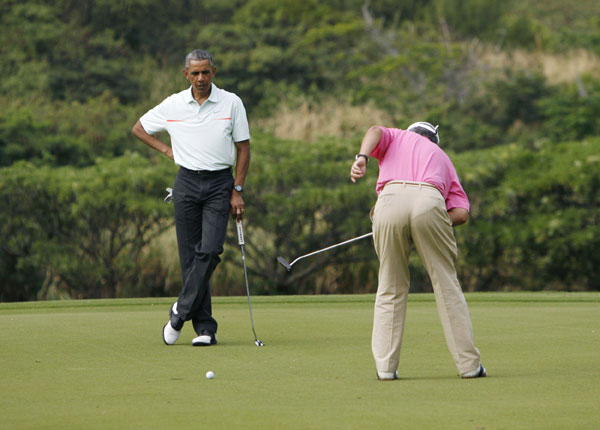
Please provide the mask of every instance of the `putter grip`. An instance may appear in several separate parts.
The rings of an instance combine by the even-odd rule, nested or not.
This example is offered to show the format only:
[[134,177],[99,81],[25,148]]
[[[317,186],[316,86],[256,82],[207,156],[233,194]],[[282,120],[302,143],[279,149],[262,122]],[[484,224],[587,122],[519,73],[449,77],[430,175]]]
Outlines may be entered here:
[[238,245],[244,245],[244,238],[242,222],[243,221],[239,220],[237,222],[237,229],[238,241]]

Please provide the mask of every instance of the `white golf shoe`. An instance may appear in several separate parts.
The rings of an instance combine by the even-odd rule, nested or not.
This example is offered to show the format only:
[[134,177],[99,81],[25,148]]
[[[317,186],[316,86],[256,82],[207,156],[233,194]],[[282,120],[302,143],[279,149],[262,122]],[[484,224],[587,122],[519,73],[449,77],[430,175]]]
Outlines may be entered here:
[[180,335],[181,331],[175,330],[171,325],[170,320],[163,328],[163,339],[164,343],[168,345],[172,345],[175,344],[178,339]]
[[380,382],[381,381],[388,381],[397,380],[398,378],[398,371],[392,372],[385,372],[377,371],[377,376]]
[[487,372],[485,368],[480,364],[478,368],[475,370],[461,374],[461,378],[466,379],[474,378],[485,377],[487,376]]
[[[163,328],[163,340],[165,344],[170,345],[175,344],[179,337],[182,330],[177,330],[172,327],[170,320]],[[178,315],[177,308],[177,302],[175,302],[171,309],[171,314]]]
[[212,345],[217,344],[216,335],[208,330],[202,330],[200,335],[194,338],[192,342],[193,346],[208,346]]

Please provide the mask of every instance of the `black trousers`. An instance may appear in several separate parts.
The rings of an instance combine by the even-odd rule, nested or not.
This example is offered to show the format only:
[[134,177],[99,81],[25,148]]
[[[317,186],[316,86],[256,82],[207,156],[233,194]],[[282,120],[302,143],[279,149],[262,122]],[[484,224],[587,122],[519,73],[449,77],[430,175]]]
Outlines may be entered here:
[[230,211],[230,201],[234,180],[230,169],[213,172],[197,172],[180,168],[176,177],[173,188],[176,233],[183,281],[183,288],[177,302],[177,314],[171,313],[171,325],[179,331],[185,321],[191,320],[197,335],[205,328],[216,334],[218,325],[212,314],[210,279],[217,265],[221,261],[219,255],[223,252],[223,248]]

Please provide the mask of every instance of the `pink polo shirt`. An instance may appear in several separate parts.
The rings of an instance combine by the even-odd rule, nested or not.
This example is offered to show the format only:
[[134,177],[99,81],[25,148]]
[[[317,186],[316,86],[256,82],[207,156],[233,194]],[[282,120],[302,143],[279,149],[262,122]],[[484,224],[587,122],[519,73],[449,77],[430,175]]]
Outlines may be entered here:
[[399,129],[380,127],[382,136],[378,144],[369,155],[379,160],[379,175],[376,190],[378,195],[388,181],[399,180],[428,183],[435,186],[441,193],[446,202],[446,209],[459,208],[470,209],[469,200],[459,181],[456,171],[450,159],[440,147],[425,137],[413,132]]

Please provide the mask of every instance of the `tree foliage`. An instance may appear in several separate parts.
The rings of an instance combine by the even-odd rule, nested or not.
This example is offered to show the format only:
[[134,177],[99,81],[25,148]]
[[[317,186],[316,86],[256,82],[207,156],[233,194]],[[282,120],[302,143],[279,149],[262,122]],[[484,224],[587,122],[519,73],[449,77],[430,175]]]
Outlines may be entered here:
[[[532,56],[578,48],[597,56],[600,37],[600,7],[598,1],[496,2],[489,0],[306,0],[188,0],[174,3],[165,0],[0,0],[0,188],[2,224],[0,237],[0,300],[28,300],[39,298],[177,294],[181,280],[172,240],[170,207],[162,203],[163,189],[173,181],[173,165],[131,137],[130,128],[145,111],[187,85],[181,73],[185,54],[195,48],[209,49],[217,64],[216,84],[243,97],[252,125],[299,100],[316,109],[331,99],[356,106],[376,106],[389,113],[392,127],[423,120],[439,123],[443,147],[452,155],[474,207],[470,224],[455,231],[462,254],[459,260],[460,275],[469,290],[534,289],[598,289],[598,136],[600,129],[600,81],[596,72],[550,83],[541,67],[491,66],[483,57],[515,48]],[[253,291],[266,294],[293,293],[373,292],[377,284],[377,261],[369,240],[303,260],[288,274],[275,262],[278,255],[290,259],[369,231],[368,212],[374,201],[375,168],[366,182],[349,184],[348,168],[360,144],[360,134],[344,142],[331,135],[310,143],[276,138],[253,127],[252,161],[247,180],[247,246]],[[223,264],[215,275],[213,288],[221,294],[244,294],[234,229],[230,229]],[[431,286],[416,256],[411,262],[414,291],[427,291]]]
[[[290,261],[297,257],[370,231],[369,211],[375,200],[374,192],[376,176],[374,171],[369,179],[358,184],[352,184],[349,179],[349,147],[347,143],[329,140],[313,144],[291,141],[278,141],[266,136],[259,136],[253,144],[254,159],[246,185],[245,198],[247,206],[247,249],[250,273],[255,280],[254,285],[258,292],[269,294],[307,293],[315,291],[337,293],[372,289],[373,284],[367,285],[362,277],[356,276],[366,266],[373,267],[374,255],[372,241],[365,241],[354,246],[342,248],[299,262],[289,274],[276,260],[279,255]],[[230,251],[225,260],[239,262],[234,235],[232,231]]]
[[1,179],[2,218],[6,220],[1,229],[2,244],[0,250],[2,265],[0,272],[0,300],[22,300],[34,298],[53,298],[58,293],[77,298],[117,297],[131,284],[136,284],[141,254],[150,241],[172,224],[169,207],[163,203],[161,189],[170,170],[163,165],[153,165],[140,156],[127,155],[109,160],[99,160],[94,166],[83,169],[65,167],[57,169],[49,167],[38,168],[23,162],[4,169]]
[[472,201],[472,219],[468,225],[459,230],[459,247],[465,253],[461,263],[462,277],[472,290],[526,289],[595,290],[599,288],[598,256],[594,250],[599,249],[600,185],[600,140],[596,138],[577,142],[553,143],[549,141],[542,142],[535,148],[529,149],[513,144],[482,151],[476,151],[457,157],[457,167],[464,172],[464,181]]

